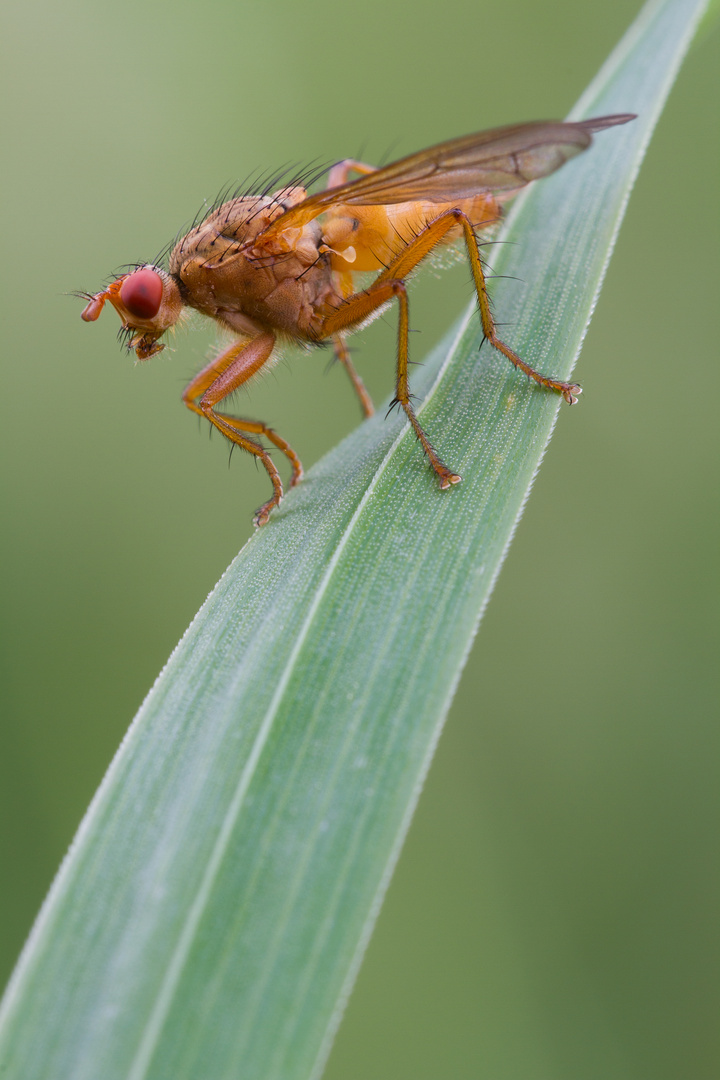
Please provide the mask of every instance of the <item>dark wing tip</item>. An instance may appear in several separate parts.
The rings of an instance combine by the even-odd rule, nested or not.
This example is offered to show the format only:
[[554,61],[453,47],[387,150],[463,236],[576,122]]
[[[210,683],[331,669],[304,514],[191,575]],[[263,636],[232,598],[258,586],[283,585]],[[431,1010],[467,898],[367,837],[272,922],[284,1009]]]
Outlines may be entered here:
[[637,118],[637,114],[631,114],[615,114],[601,117],[593,118],[580,122],[580,126],[591,132],[599,131],[609,127],[625,124]]

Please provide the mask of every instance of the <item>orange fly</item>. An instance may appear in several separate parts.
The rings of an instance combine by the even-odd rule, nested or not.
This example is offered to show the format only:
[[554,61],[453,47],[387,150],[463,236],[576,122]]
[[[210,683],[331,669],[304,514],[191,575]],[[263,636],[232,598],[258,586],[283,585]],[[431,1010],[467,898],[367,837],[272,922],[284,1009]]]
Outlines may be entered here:
[[[464,240],[474,281],[484,336],[513,364],[542,387],[558,392],[570,405],[576,402],[581,387],[536,372],[498,337],[490,308],[477,234],[499,222],[503,204],[529,182],[549,174],[591,145],[592,133],[630,121],[634,116],[625,113],[577,122],[536,122],[500,128],[451,140],[380,169],[347,159],[330,169],[327,189],[312,196],[295,183],[270,194],[241,195],[213,209],[172,248],[167,269],[148,264],[119,277],[99,294],[80,294],[89,301],[81,315],[85,321],[96,321],[107,300],[116,309],[138,358],[144,360],[165,348],[159,339],[179,320],[186,306],[200,311],[234,334],[235,342],[191,380],[182,397],[188,408],[204,417],[230,441],[260,459],[272,481],[273,495],[255,514],[255,525],[263,525],[284,494],[278,470],[260,440],[262,436],[290,459],[293,486],[303,477],[300,460],[286,441],[267,425],[218,412],[215,407],[269,363],[279,339],[307,345],[331,341],[357,392],[365,414],[372,415],[373,405],[352,363],[345,338],[395,299],[399,304],[399,324],[394,405],[402,406],[443,489],[462,479],[441,461],[415,415],[408,386],[408,276],[437,246]],[[378,271],[370,286],[358,290],[356,274]]]

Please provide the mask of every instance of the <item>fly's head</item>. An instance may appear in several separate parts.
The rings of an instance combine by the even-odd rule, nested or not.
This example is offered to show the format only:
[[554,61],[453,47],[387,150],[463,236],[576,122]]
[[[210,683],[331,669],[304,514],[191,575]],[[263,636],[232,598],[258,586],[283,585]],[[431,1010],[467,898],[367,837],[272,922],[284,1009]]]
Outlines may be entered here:
[[106,301],[110,302],[120,316],[123,328],[130,333],[128,348],[134,348],[138,359],[145,360],[162,350],[165,346],[157,340],[178,321],[183,309],[183,304],[177,284],[164,270],[152,265],[147,265],[120,277],[111,283],[105,291],[97,294],[80,294],[89,301],[81,316],[86,321],[97,321]]

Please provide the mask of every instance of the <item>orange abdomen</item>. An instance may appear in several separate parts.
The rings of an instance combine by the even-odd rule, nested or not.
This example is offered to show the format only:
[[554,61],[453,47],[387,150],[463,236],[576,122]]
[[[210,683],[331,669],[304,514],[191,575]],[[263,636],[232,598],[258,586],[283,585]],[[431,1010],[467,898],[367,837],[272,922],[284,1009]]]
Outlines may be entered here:
[[[467,215],[478,232],[495,224],[501,216],[499,204],[490,192],[483,192],[471,199],[445,203],[423,202],[417,201],[378,206],[357,206],[341,205],[327,212],[323,226],[323,243],[332,251],[331,264],[333,269],[341,274],[382,270],[431,222],[447,210],[459,208]],[[461,237],[463,230],[459,227],[450,231],[443,239],[442,244],[451,243]]]

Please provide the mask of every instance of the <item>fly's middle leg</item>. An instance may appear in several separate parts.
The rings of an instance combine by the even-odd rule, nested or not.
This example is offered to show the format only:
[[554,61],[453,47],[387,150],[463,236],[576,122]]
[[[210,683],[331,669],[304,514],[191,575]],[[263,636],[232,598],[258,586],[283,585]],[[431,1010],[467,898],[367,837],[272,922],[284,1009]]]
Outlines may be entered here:
[[376,281],[366,291],[349,296],[341,307],[324,318],[320,337],[333,337],[363,321],[384,304],[396,298],[399,304],[397,373],[396,380],[396,395],[392,405],[397,404],[403,408],[432,467],[439,479],[441,489],[460,482],[461,478],[442,462],[420,424],[411,401],[408,378],[408,340],[409,330],[407,290],[403,280],[389,279],[383,274],[383,280]]
[[366,419],[374,414],[374,405],[361,377],[353,364],[350,351],[342,334],[335,334],[333,338],[333,345],[336,357],[345,369],[359,398]]

